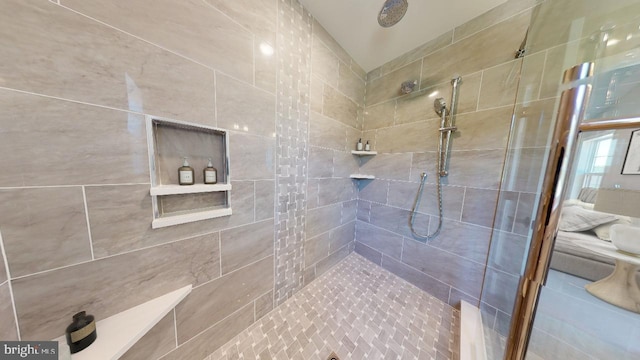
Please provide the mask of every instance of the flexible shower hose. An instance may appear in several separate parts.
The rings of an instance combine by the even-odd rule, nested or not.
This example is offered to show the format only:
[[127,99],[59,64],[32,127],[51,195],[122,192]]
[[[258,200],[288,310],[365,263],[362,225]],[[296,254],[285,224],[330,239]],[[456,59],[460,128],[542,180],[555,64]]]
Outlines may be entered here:
[[[440,232],[442,227],[443,221],[442,187],[441,178],[443,175],[442,162],[443,152],[444,132],[441,131],[438,151],[437,172],[437,192],[439,215],[438,227],[433,233],[429,234],[427,230],[427,235],[418,233],[414,228],[414,221],[417,210],[418,211],[427,175],[425,171],[421,175],[421,180],[418,192],[411,211],[409,224],[412,234],[422,240],[430,240],[436,237]],[[444,124],[444,119],[446,116],[446,110],[443,110],[441,116],[443,117],[442,121]],[[450,132],[448,136],[451,136]]]

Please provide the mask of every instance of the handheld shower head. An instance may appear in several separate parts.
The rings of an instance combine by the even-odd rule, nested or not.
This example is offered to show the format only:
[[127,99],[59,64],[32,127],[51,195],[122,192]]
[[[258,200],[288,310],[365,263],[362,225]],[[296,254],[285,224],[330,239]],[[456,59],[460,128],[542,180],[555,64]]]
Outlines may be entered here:
[[408,6],[407,0],[386,0],[383,5],[378,16],[378,22],[380,26],[385,27],[390,27],[398,23],[403,17],[406,13]]
[[444,110],[445,112],[446,110],[446,103],[444,99],[445,98],[436,98],[434,102],[434,109],[437,114],[441,116],[442,116]]

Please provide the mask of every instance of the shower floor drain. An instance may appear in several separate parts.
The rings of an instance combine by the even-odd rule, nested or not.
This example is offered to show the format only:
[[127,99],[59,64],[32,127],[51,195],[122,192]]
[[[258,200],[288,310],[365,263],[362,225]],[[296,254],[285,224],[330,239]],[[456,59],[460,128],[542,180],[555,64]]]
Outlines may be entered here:
[[334,353],[336,352],[332,352],[327,358],[327,360],[340,360],[338,356]]

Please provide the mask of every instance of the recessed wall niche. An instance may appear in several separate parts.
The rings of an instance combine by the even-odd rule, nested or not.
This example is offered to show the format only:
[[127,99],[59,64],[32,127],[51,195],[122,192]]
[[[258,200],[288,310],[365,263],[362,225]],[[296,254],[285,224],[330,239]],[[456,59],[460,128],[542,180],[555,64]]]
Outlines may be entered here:
[[[153,216],[152,229],[231,215],[230,193],[231,187],[229,168],[229,154],[228,133],[224,130],[201,125],[162,118],[146,116],[151,184],[150,192],[153,206]],[[194,185],[179,185],[178,170],[182,165],[185,156],[194,171]],[[204,184],[203,170],[207,165],[210,158],[217,171],[217,184]]]

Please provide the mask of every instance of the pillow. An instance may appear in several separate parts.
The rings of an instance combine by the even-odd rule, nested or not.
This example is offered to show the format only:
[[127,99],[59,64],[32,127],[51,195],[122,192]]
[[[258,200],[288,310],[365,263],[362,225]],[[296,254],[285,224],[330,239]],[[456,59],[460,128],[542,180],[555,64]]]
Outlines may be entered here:
[[593,230],[597,236],[599,238],[603,240],[609,241],[611,240],[610,231],[611,226],[618,224],[631,224],[631,218],[626,216],[619,216],[617,221],[612,222],[602,225],[596,226]]
[[559,226],[559,230],[573,232],[590,230],[600,225],[610,223],[618,219],[615,215],[584,209],[578,206],[570,206],[568,207],[563,207],[560,219]]
[[567,207],[572,206],[578,206],[584,208],[584,209],[593,210],[595,205],[591,203],[587,203],[577,199],[569,199],[564,201],[563,206]]
[[599,189],[597,188],[588,187],[586,188],[582,188],[579,193],[578,198],[581,201],[588,203],[595,203],[595,199],[597,195]]

